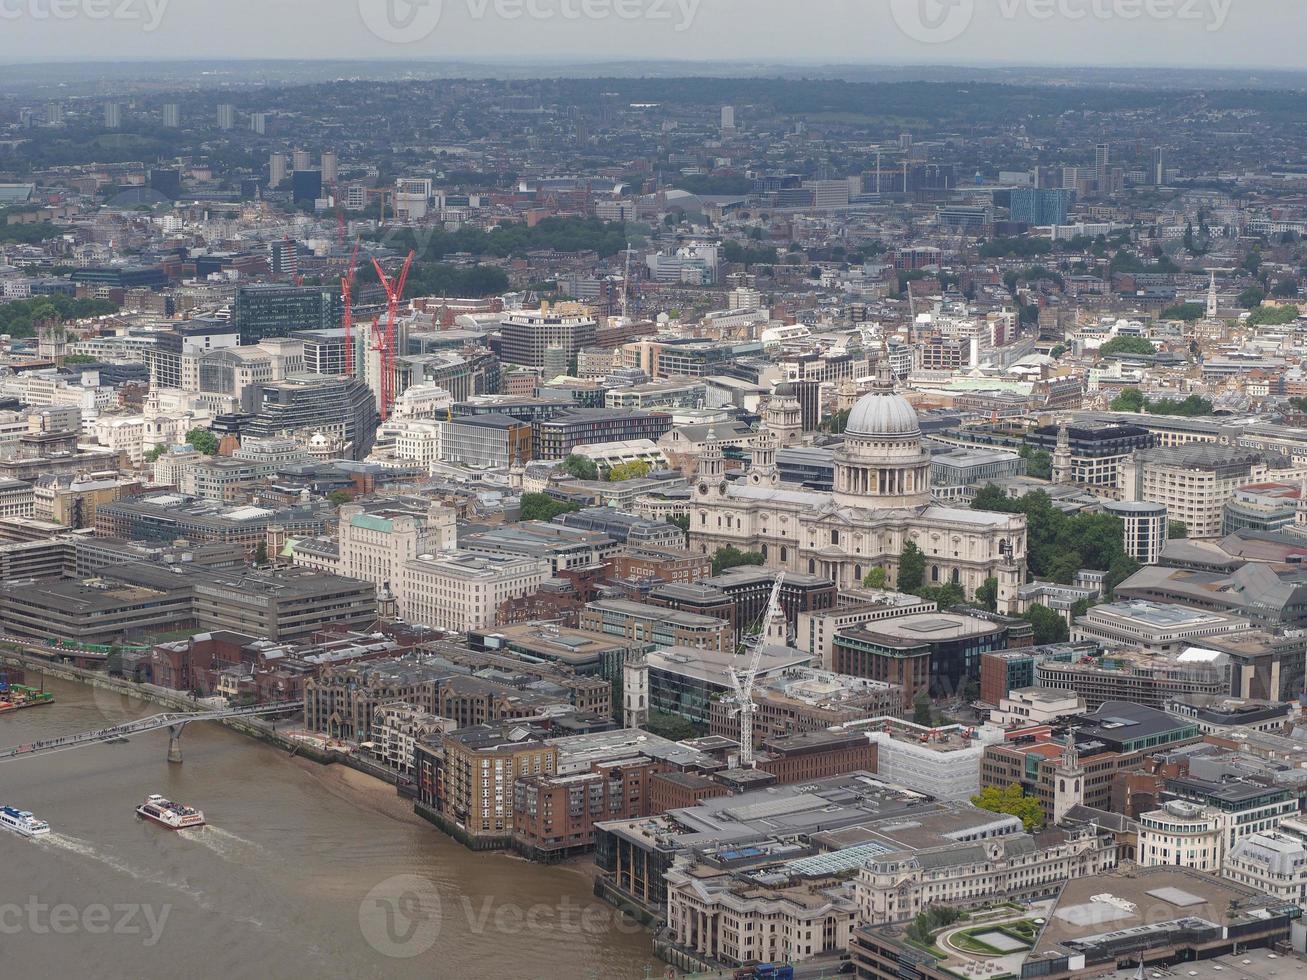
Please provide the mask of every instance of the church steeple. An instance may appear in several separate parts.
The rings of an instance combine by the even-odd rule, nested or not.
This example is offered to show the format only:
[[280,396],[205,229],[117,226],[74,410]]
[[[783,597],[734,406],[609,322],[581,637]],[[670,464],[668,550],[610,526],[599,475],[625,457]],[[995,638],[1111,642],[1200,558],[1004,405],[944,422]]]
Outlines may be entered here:
[[1053,824],[1059,824],[1071,808],[1083,803],[1084,793],[1085,770],[1080,762],[1076,742],[1076,733],[1073,728],[1067,732],[1065,745],[1061,757],[1053,775],[1054,788],[1053,807]]

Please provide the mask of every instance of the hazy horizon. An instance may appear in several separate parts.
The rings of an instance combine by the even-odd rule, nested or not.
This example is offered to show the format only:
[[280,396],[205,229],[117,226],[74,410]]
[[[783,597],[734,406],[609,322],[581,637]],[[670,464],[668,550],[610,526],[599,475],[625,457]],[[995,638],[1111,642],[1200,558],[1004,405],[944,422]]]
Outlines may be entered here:
[[1307,70],[1307,54],[1299,40],[1307,34],[1307,4],[1295,0],[945,0],[627,0],[227,0],[0,0],[0,58],[5,64],[183,62],[191,60],[602,64],[606,62],[816,66],[1091,68],[1278,71]]

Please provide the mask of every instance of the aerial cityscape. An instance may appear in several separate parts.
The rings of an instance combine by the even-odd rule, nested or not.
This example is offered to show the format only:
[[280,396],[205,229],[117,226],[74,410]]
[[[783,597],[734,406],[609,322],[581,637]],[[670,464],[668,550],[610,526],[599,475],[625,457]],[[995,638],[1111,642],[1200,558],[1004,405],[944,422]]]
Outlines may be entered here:
[[1307,101],[1307,7],[1212,0],[876,0],[868,5],[722,0],[23,1],[0,5],[0,920],[0,977],[467,978],[782,980],[1307,980]]

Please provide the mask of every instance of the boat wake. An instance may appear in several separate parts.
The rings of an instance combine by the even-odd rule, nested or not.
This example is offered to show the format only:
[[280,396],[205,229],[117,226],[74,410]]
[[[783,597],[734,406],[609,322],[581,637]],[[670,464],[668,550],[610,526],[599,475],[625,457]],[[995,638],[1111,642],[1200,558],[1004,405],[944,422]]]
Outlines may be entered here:
[[213,911],[214,907],[204,893],[185,882],[179,882],[159,872],[154,872],[136,867],[112,854],[102,851],[90,842],[58,833],[52,833],[36,840],[40,845],[51,847],[95,861],[113,870],[139,881],[168,888],[186,896],[196,903],[203,911]]
[[199,828],[184,829],[177,832],[184,840],[195,842],[225,859],[247,864],[253,861],[265,863],[272,859],[272,853],[259,844],[212,825],[207,825]]

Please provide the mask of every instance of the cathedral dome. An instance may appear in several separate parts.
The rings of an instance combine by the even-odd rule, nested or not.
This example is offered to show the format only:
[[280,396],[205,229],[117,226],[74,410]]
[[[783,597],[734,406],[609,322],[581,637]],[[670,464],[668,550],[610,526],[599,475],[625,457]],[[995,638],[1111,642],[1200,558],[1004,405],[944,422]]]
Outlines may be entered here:
[[851,410],[845,430],[845,435],[876,438],[896,438],[920,437],[921,433],[917,414],[908,402],[891,390],[877,390],[861,398]]

